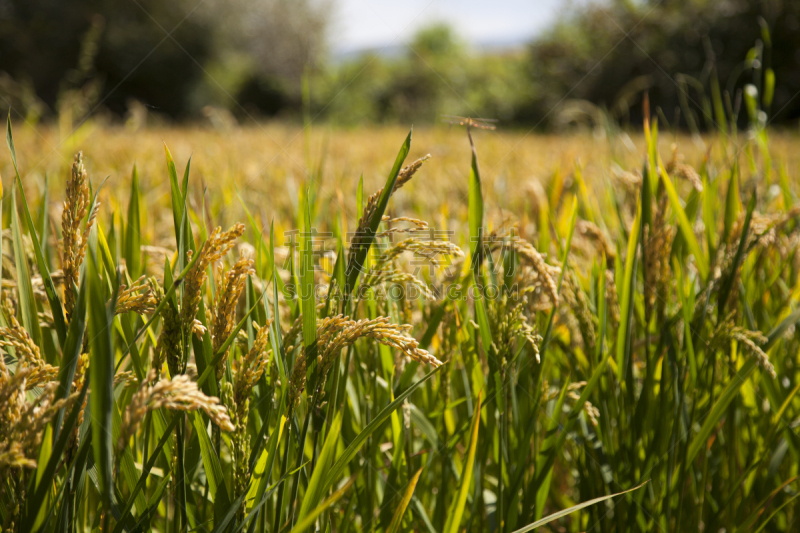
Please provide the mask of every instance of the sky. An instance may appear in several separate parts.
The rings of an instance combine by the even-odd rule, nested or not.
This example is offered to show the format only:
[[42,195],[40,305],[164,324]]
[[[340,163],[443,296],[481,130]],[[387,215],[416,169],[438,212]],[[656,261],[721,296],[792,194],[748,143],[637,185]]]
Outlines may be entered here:
[[336,0],[334,30],[331,35],[334,53],[344,53],[365,49],[401,45],[409,40],[417,29],[439,22],[447,22],[457,29],[460,36],[477,47],[488,44],[493,45],[512,44],[526,41],[546,28],[562,14],[567,14],[581,0],[348,0]]

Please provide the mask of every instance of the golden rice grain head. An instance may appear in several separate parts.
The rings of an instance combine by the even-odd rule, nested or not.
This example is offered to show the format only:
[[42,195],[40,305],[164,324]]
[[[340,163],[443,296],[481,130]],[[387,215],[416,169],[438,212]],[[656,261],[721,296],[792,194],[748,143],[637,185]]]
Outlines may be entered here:
[[[348,261],[347,266],[351,267],[354,258],[361,246],[365,245],[367,241],[366,232],[372,217],[377,208],[380,197],[383,192],[383,187],[370,196],[365,203],[364,209],[355,232],[348,256]],[[392,192],[392,194],[408,182],[425,162],[430,158],[430,154],[426,155],[400,170]]]
[[406,252],[411,252],[417,257],[423,257],[429,260],[435,265],[439,265],[437,257],[450,256],[461,258],[465,257],[463,251],[456,245],[450,241],[432,240],[423,240],[416,237],[412,237],[402,241],[394,246],[390,248],[376,259],[376,264],[385,264],[393,260]]
[[703,192],[703,186],[701,177],[693,167],[684,163],[677,163],[675,166],[675,171],[676,175],[683,177],[693,186],[693,188],[699,192]]
[[531,244],[525,241],[519,240],[514,242],[514,247],[521,258],[530,264],[539,277],[554,307],[558,306],[559,300],[557,284],[542,256]]
[[147,412],[163,408],[170,410],[187,412],[201,410],[223,431],[233,431],[234,428],[227,413],[227,409],[219,403],[219,398],[207,396],[198,389],[197,383],[192,381],[185,375],[178,375],[169,380],[158,381],[154,386],[148,384],[157,378],[157,372],[152,368],[139,389],[133,396],[129,405],[124,414],[116,449],[122,450],[136,431]]
[[80,252],[82,237],[80,225],[87,212],[89,204],[89,191],[87,173],[84,165],[82,152],[78,152],[75,157],[70,176],[67,182],[66,199],[63,205],[62,220],[62,240],[61,244],[62,260],[62,269],[64,273],[65,285],[65,308],[68,321],[71,316],[75,302],[74,294],[72,289],[78,282],[79,269],[81,261]]
[[118,385],[123,384],[124,387],[138,385],[139,383],[135,373],[129,371],[125,371],[116,373],[114,377],[114,386]]
[[14,348],[19,364],[25,366],[41,367],[46,364],[41,355],[38,347],[33,341],[27,331],[19,324],[14,315],[9,315],[10,327],[0,327],[0,346]]
[[[253,263],[252,259],[241,257],[228,272],[223,275],[221,267],[218,271],[217,280],[216,301],[211,310],[211,334],[214,353],[218,352],[232,332],[235,325],[236,307],[244,287],[247,276],[255,273],[252,267]],[[218,380],[222,378],[229,349],[227,350],[216,366],[216,375]]]
[[769,374],[774,380],[777,376],[775,369],[770,360],[766,352],[759,346],[767,342],[767,338],[759,332],[746,330],[737,326],[730,333],[731,338],[738,341],[739,345],[743,347],[745,352],[749,354],[756,360],[757,364]]
[[[74,403],[80,393],[75,391],[67,397],[54,401],[56,390],[58,386],[58,382],[50,382],[41,388],[41,394],[30,401],[23,395],[18,397],[19,401],[16,406],[18,416],[14,417],[11,425],[4,427],[5,438],[0,442],[0,472],[5,465],[1,462],[7,460],[16,461],[22,466],[36,467],[35,460],[30,455],[38,455],[38,450],[46,427],[60,409],[65,408]],[[18,384],[23,389],[25,384]],[[9,443],[16,443],[19,448]],[[23,369],[23,372],[31,369]]]
[[237,407],[243,407],[251,392],[254,385],[260,378],[269,363],[271,350],[268,350],[269,332],[272,321],[270,319],[267,324],[257,330],[256,336],[253,345],[247,353],[242,359],[234,377],[234,401]]
[[615,279],[614,274],[611,270],[605,270],[605,281],[604,285],[605,289],[605,297],[607,302],[610,315],[611,323],[610,323],[612,331],[616,330],[620,320],[620,311]]
[[354,321],[343,315],[325,318],[318,325],[317,346],[323,368],[329,367],[331,363],[330,359],[335,358],[343,348],[351,345],[358,339],[363,337],[372,338],[383,344],[397,349],[413,360],[422,363],[435,367],[441,366],[442,362],[427,351],[419,347],[419,342],[408,334],[412,326],[392,324],[387,317],[378,317],[374,319],[365,319]]
[[289,381],[289,385],[288,404],[290,409],[295,408],[299,402],[306,385],[306,364],[305,351],[296,357]]
[[[234,241],[243,234],[245,228],[243,224],[237,223],[226,232],[222,232],[220,227],[215,228],[198,253],[199,257],[184,279],[184,291],[181,308],[181,321],[185,330],[189,329],[196,316],[202,294],[202,289],[207,277],[207,268],[226,254],[234,245]],[[187,254],[190,261],[193,255],[190,250]]]
[[616,255],[615,251],[608,238],[601,228],[592,222],[584,220],[577,220],[576,229],[579,234],[594,244],[596,248],[597,248],[604,253],[607,259],[613,260]]
[[142,276],[129,287],[125,284],[121,284],[115,311],[116,314],[123,314],[129,312],[133,312],[142,315],[152,313],[155,309],[158,303],[154,294],[152,285],[148,279],[144,276]]
[[160,373],[164,362],[166,360],[172,376],[182,373],[183,360],[182,351],[182,336],[180,316],[177,310],[175,310],[172,304],[168,303],[163,309],[161,315],[162,325],[154,352],[152,362],[152,368],[157,371],[157,377]]
[[430,300],[434,300],[435,296],[426,283],[422,280],[412,274],[398,271],[393,269],[377,270],[371,269],[359,286],[357,293],[359,301],[362,295],[368,294],[367,289],[384,285],[397,285],[412,286],[419,290],[423,297]]

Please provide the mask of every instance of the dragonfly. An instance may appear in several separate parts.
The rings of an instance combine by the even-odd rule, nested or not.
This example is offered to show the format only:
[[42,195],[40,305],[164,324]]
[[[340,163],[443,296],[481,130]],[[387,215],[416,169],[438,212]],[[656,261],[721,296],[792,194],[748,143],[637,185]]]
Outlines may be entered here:
[[478,118],[464,117],[452,115],[442,115],[442,121],[452,125],[465,126],[469,129],[472,128],[488,130],[494,130],[497,128],[494,124],[499,121],[496,119]]

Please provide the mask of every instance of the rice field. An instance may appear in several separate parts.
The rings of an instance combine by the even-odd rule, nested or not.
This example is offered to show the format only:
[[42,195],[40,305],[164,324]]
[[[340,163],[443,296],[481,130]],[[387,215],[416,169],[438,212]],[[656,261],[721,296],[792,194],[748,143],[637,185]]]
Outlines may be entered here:
[[426,532],[627,531],[797,531],[800,380],[798,371],[800,278],[797,134],[768,130],[761,124],[701,137],[663,131],[653,119],[641,131],[550,135],[441,126],[407,130],[389,126],[353,130],[273,124],[245,127],[157,127],[136,131],[91,120],[76,129],[8,123],[8,150],[0,162],[3,183],[0,279],[0,531]]

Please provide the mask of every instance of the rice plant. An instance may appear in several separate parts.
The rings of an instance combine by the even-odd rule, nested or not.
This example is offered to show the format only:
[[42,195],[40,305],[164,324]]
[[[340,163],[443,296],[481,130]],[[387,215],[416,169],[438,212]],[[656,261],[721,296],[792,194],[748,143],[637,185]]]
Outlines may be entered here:
[[9,119],[7,139],[16,180],[2,197],[0,330],[0,526],[3,531],[146,531],[281,532],[328,531],[525,532],[544,526],[560,531],[794,531],[798,510],[798,331],[800,287],[797,246],[799,209],[792,180],[773,161],[766,129],[753,120],[750,141],[722,131],[726,142],[693,166],[676,149],[664,160],[658,148],[658,125],[646,111],[641,169],[614,167],[615,187],[600,191],[583,176],[583,166],[555,173],[525,209],[510,213],[488,203],[473,134],[466,123],[470,150],[462,159],[467,209],[452,231],[390,207],[398,190],[426,173],[428,155],[407,164],[412,138],[409,132],[382,188],[369,195],[362,178],[355,195],[356,230],[349,232],[317,180],[307,179],[299,191],[288,249],[280,245],[273,224],[261,225],[243,201],[244,219],[225,228],[209,228],[210,215],[190,191],[191,164],[180,177],[173,156],[165,151],[171,205],[158,207],[166,236],[147,243],[141,222],[146,198],[134,166],[127,209],[86,168],[84,154],[77,153],[66,181],[63,208],[52,212],[47,191],[29,205],[24,180],[25,159],[17,160]]

